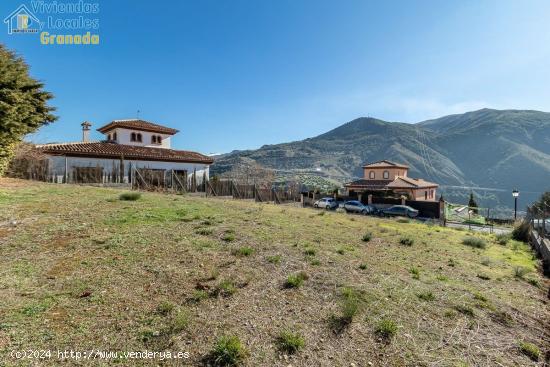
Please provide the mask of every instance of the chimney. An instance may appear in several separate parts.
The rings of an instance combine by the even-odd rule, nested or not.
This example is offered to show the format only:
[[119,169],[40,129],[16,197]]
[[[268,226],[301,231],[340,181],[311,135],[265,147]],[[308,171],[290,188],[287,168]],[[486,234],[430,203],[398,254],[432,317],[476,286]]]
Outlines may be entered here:
[[82,142],[89,142],[89,133],[91,125],[91,123],[87,121],[85,121],[81,124],[82,128]]

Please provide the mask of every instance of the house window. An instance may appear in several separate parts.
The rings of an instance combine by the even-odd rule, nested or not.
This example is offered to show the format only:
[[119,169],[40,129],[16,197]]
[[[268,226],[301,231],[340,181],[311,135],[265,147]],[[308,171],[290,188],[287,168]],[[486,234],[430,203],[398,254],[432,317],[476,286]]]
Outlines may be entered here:
[[142,135],[141,133],[137,133],[136,136],[137,143],[138,142],[142,142]]
[[375,179],[375,173],[374,171],[370,171],[369,176],[370,179]]
[[111,134],[108,134],[107,139],[109,141],[111,141]]
[[428,191],[425,191],[425,200],[429,199],[428,198]]
[[385,179],[389,179],[389,171],[384,171],[383,174],[383,178]]
[[157,143],[160,144],[162,143],[162,137],[161,136],[157,136]]
[[131,133],[131,141],[134,142],[137,140],[136,137],[136,133]]
[[117,139],[117,134],[118,133],[114,132],[112,138],[115,142]]
[[157,137],[154,135],[152,135],[151,138],[151,142],[152,144],[156,144],[157,142]]

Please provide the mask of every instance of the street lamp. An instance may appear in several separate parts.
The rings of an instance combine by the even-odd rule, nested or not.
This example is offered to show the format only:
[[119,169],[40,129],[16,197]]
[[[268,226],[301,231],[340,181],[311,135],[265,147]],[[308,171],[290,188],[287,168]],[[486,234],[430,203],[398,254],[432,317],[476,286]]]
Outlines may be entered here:
[[517,202],[519,195],[519,191],[516,189],[515,188],[512,192],[512,194],[514,198],[514,218],[516,221],[517,217]]

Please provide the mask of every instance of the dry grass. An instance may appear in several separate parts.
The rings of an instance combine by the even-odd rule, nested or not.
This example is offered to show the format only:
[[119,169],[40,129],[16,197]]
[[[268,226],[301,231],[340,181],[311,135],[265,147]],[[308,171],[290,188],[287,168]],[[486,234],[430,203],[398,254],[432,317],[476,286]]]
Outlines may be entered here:
[[[462,245],[464,232],[420,224],[327,212],[321,216],[307,209],[238,201],[144,193],[139,201],[118,201],[121,190],[31,183],[12,180],[0,188],[0,365],[18,365],[6,355],[11,349],[76,349],[189,351],[189,365],[201,365],[207,358],[236,352],[219,341],[225,336],[237,336],[246,352],[235,354],[244,366],[337,366],[362,365],[387,366],[527,365],[535,363],[518,346],[518,341],[528,341],[545,355],[549,347],[550,313],[546,297],[549,281],[541,277],[529,248],[513,240],[499,246],[491,235],[475,234],[488,242],[484,250]],[[338,335],[332,331],[329,320],[335,315],[346,316],[341,291],[346,286],[361,294],[361,308],[350,307],[354,320]],[[283,359],[276,338],[291,325],[306,342],[297,353]],[[284,289],[288,275],[308,274],[300,288]],[[529,278],[538,281],[539,288],[514,275],[515,266],[529,270]],[[413,238],[414,246],[401,246],[400,238]],[[313,248],[316,263],[304,252]],[[372,239],[365,244],[363,234],[372,232]],[[40,364],[48,366],[59,365],[55,359]],[[135,361],[134,365],[151,365],[151,361]],[[409,269],[417,269],[417,280],[412,277]],[[237,256],[243,248],[250,256]],[[480,259],[489,259],[484,266]]]

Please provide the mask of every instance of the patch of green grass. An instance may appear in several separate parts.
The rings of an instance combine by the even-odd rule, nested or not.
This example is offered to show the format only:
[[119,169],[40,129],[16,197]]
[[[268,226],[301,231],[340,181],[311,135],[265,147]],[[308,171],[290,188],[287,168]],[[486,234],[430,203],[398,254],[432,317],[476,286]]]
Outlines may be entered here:
[[538,361],[541,353],[539,348],[535,345],[531,343],[522,341],[518,343],[518,346],[521,352],[532,360],[534,361]]
[[475,315],[473,308],[467,305],[455,305],[454,308],[459,312],[467,316],[474,317]]
[[341,248],[338,248],[336,252],[341,255],[344,255],[345,253],[345,249],[343,247],[339,247]]
[[236,289],[235,283],[231,280],[223,280],[223,281],[219,283],[215,289],[214,293],[216,296],[229,297],[236,293],[237,287]]
[[195,290],[191,298],[192,301],[197,303],[208,298],[209,298],[209,293],[204,290]]
[[247,257],[253,254],[254,253],[254,249],[250,247],[244,246],[245,247],[241,247],[233,251],[234,255],[235,255],[239,257]]
[[214,231],[210,228],[206,227],[200,227],[202,228],[198,228],[195,232],[197,234],[205,236],[211,235],[213,232]]
[[285,352],[289,354],[294,354],[305,346],[305,339],[300,333],[296,332],[286,331],[282,331],[277,338],[276,342],[280,350]]
[[509,234],[503,233],[495,235],[496,239],[496,240],[499,245],[506,246],[510,239],[511,239],[511,235]]
[[431,301],[435,300],[435,296],[432,291],[428,291],[426,292],[422,292],[418,294],[417,295],[418,298],[425,301]]
[[467,246],[475,248],[484,249],[488,246],[487,245],[486,241],[482,238],[472,236],[468,236],[463,238],[462,243]]
[[395,221],[398,223],[410,223],[410,219],[406,218],[399,218]]
[[414,239],[410,237],[406,236],[405,237],[401,237],[399,241],[400,244],[406,246],[412,246],[414,243]]
[[234,232],[230,231],[226,231],[222,237],[222,240],[226,242],[231,242],[235,241],[236,238]]
[[287,278],[285,282],[285,288],[298,288],[302,286],[305,280],[309,278],[307,274],[303,271],[296,274],[290,275]]
[[316,249],[312,248],[307,248],[304,250],[304,254],[308,256],[312,256],[316,255],[317,252]]
[[276,264],[280,264],[282,257],[281,255],[272,255],[274,256],[269,256],[266,258],[269,263]]
[[515,277],[519,279],[523,279],[525,275],[529,272],[529,269],[526,268],[521,266],[515,266],[513,267],[513,271],[514,277]]
[[384,318],[378,322],[375,328],[375,333],[386,339],[390,339],[396,335],[398,330],[398,325],[394,321],[390,319]]
[[320,260],[315,258],[313,258],[309,261],[310,265],[317,266],[321,264]]
[[171,320],[170,324],[170,328],[173,333],[178,333],[184,330],[188,327],[190,321],[190,317],[188,312],[184,309],[180,309],[175,312],[175,313]]
[[119,200],[124,201],[135,201],[141,198],[141,193],[137,192],[127,192],[119,195]]
[[216,366],[238,366],[245,360],[248,355],[248,353],[246,349],[238,337],[234,336],[221,336],[217,341],[211,353],[211,358]]
[[409,271],[412,275],[413,279],[420,279],[420,270],[418,268],[414,267],[413,267],[409,269]]
[[367,242],[371,241],[372,237],[373,237],[372,232],[368,232],[363,235],[362,240],[363,242]]
[[475,292],[473,295],[474,299],[482,302],[486,302],[488,301],[487,297],[486,297],[482,294],[478,292]]
[[161,315],[166,316],[171,313],[174,309],[175,305],[170,302],[166,301],[164,301],[158,305],[156,309],[156,312]]

